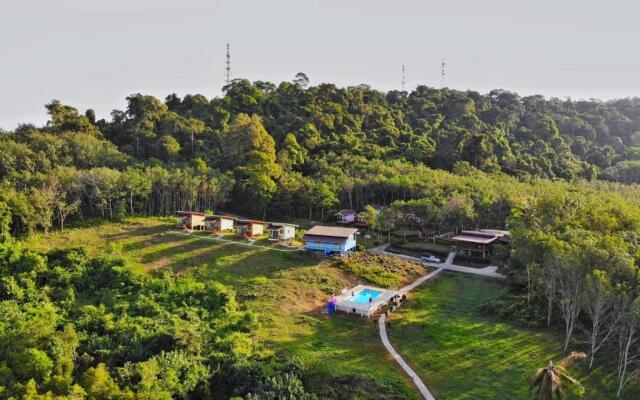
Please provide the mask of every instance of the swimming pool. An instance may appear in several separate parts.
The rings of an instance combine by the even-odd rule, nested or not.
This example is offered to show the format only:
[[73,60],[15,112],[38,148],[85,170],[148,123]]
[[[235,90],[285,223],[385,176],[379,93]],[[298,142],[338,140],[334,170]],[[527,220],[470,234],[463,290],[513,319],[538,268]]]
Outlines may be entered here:
[[375,298],[379,296],[384,292],[370,289],[363,289],[350,298],[348,300],[352,302],[357,303],[363,304],[368,303],[370,298]]

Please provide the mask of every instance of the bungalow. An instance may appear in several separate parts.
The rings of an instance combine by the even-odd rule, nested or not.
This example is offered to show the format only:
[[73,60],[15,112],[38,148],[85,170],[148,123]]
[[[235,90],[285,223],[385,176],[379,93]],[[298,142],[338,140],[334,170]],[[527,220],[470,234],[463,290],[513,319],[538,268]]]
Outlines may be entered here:
[[205,216],[205,230],[210,232],[217,233],[224,232],[233,231],[235,218],[233,217],[221,215],[214,215],[210,216]]
[[266,222],[257,220],[236,220],[235,223],[236,232],[236,236],[248,239],[251,239],[264,234],[264,230],[267,224]]
[[353,228],[349,228],[325,226],[315,226],[306,232],[303,238],[306,242],[305,249],[310,250],[322,251],[326,254],[345,254],[356,249],[356,237],[357,229]]
[[269,242],[279,242],[288,241],[294,239],[295,235],[296,229],[299,225],[284,223],[278,223],[272,222],[267,226],[267,230],[269,234]]
[[354,222],[355,220],[356,213],[354,210],[350,209],[345,209],[338,211],[335,215],[337,219],[337,223],[342,224],[349,224]]
[[[363,227],[368,227],[367,215],[366,215],[365,211],[360,211],[362,212],[357,213],[354,219],[355,225]],[[377,216],[381,213],[383,207],[381,205],[375,204],[370,206],[374,209]]]
[[463,230],[458,235],[453,237],[451,240],[455,242],[456,252],[468,255],[477,256],[485,258],[491,254],[493,245],[497,243],[504,244],[508,243],[508,232],[488,229],[482,229],[484,230],[477,231]]
[[182,219],[177,223],[176,228],[183,229],[198,230],[202,230],[204,227],[205,214],[204,213],[188,211],[177,211],[177,216]]

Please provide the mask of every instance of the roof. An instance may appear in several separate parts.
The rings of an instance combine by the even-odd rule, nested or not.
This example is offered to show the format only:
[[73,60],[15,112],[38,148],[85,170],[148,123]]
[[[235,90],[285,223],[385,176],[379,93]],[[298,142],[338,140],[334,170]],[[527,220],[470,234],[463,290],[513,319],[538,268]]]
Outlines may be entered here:
[[244,220],[236,219],[236,222],[239,224],[259,224],[266,225],[267,223],[268,222],[257,220]]
[[463,230],[460,235],[455,236],[450,240],[465,242],[483,244],[487,244],[491,243],[500,237],[502,237],[494,233],[485,232],[481,231],[467,231]]
[[205,214],[201,212],[187,211],[178,211],[175,213],[179,216],[196,215],[200,216],[204,216]]
[[212,215],[210,216],[206,216],[205,218],[206,220],[225,219],[236,220],[236,218],[231,216],[225,215]]
[[274,222],[270,222],[269,225],[269,227],[278,228],[288,226],[297,228],[299,225],[287,223]]
[[309,235],[314,236],[323,236],[330,237],[347,238],[358,231],[356,228],[350,228],[327,226],[321,226],[317,225],[305,232],[305,236]]
[[356,214],[356,211],[352,209],[344,209],[337,212],[335,213],[338,214],[345,215],[352,214]]
[[499,237],[508,236],[510,235],[510,231],[506,230],[486,229],[481,229],[481,232],[487,233],[494,234]]

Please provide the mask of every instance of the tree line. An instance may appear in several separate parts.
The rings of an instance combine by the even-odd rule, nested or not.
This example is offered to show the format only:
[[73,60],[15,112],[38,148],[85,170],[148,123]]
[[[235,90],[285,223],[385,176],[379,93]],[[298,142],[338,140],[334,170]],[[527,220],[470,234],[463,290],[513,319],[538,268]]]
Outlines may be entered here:
[[341,88],[328,84],[309,87],[307,77],[300,73],[292,82],[273,83],[236,80],[226,87],[224,97],[209,99],[201,95],[169,96],[163,101],[139,93],[128,97],[126,111],[113,110],[110,120],[97,120],[92,109],[82,113],[55,100],[45,106],[51,118],[43,127],[24,124],[12,131],[0,133],[0,178],[3,188],[3,200],[13,210],[13,234],[36,229],[48,230],[53,225],[63,226],[68,217],[106,216],[110,218],[138,214],[169,215],[178,209],[213,210],[223,207],[260,217],[303,217],[323,219],[339,207],[360,208],[372,203],[388,205],[397,200],[422,199],[426,176],[432,168],[453,171],[471,168],[493,174],[506,174],[524,181],[541,178],[562,179],[571,181],[601,179],[637,184],[640,153],[640,102],[634,98],[607,102],[546,99],[539,96],[520,97],[513,93],[497,90],[483,94],[420,86],[410,93],[394,91],[383,93],[364,86]]

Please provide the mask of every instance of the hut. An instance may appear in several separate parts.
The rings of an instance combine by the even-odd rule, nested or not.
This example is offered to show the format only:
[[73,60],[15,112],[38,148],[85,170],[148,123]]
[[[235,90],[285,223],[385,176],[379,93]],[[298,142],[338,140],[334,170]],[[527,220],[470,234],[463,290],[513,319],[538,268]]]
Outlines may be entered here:
[[267,222],[256,220],[236,220],[235,222],[236,236],[241,238],[252,239],[259,236],[263,235]]
[[181,229],[201,230],[204,229],[204,213],[192,211],[179,211],[175,214],[181,220],[176,224],[176,228]]
[[336,222],[340,224],[350,224],[354,222],[355,220],[356,214],[357,214],[355,210],[349,209],[345,209],[338,211],[335,215],[337,220]]
[[205,216],[205,230],[211,232],[215,233],[228,232],[233,231],[236,218],[228,216],[222,215],[214,215],[210,216]]
[[295,239],[296,229],[298,225],[293,224],[272,222],[267,226],[267,230],[269,234],[268,242],[284,242]]

